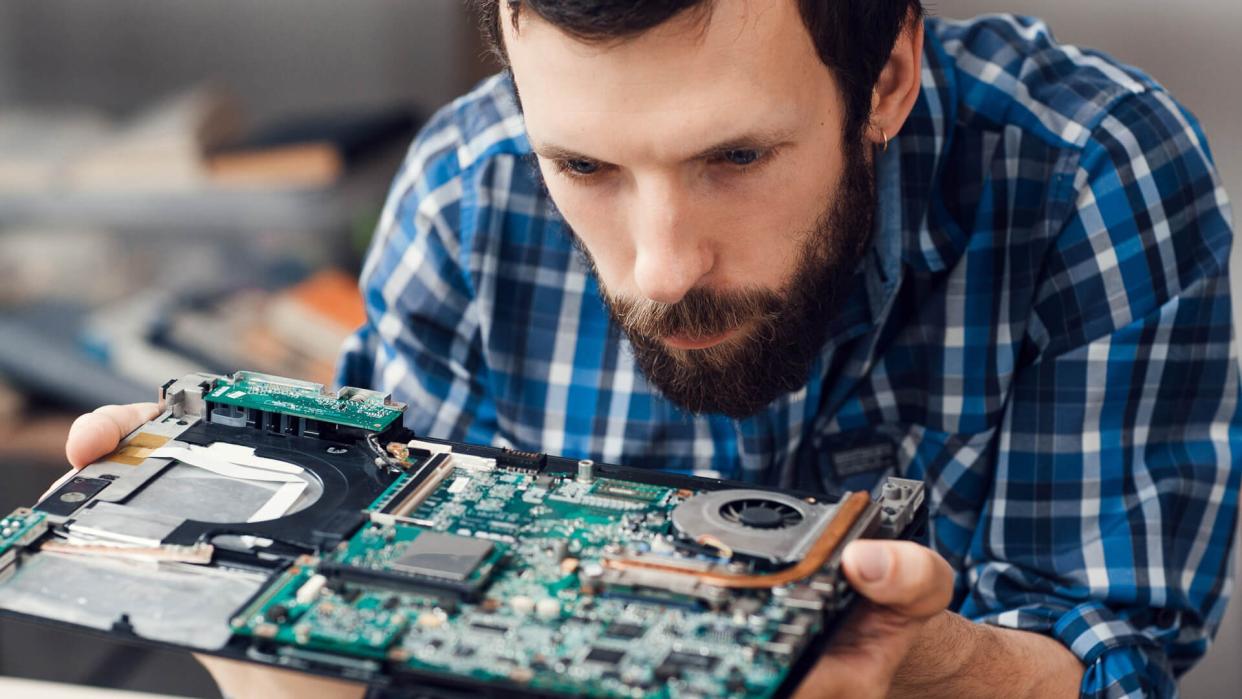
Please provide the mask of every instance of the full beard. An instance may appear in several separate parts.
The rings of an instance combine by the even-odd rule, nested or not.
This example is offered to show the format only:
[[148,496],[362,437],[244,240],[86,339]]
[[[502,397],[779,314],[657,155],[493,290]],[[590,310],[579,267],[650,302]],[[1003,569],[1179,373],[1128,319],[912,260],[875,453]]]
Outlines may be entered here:
[[[668,400],[693,413],[720,413],[736,419],[751,416],[780,396],[804,386],[814,362],[824,346],[833,317],[851,289],[871,239],[876,199],[873,172],[860,142],[846,138],[843,172],[836,190],[827,194],[830,202],[810,230],[802,234],[797,267],[788,282],[776,291],[759,288],[723,291],[694,288],[673,305],[613,296],[605,287],[588,252],[575,235],[575,243],[586,258],[600,286],[602,298],[614,322],[628,335],[638,366],[649,381]],[[687,350],[671,348],[659,339],[668,336],[710,337],[738,328],[746,330],[705,349]]]

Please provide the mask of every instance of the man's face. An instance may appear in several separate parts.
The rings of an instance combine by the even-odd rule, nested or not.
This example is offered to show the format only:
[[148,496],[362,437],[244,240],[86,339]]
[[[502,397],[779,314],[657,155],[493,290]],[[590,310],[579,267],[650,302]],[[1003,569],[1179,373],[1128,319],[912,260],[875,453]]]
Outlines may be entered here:
[[526,10],[515,33],[507,8],[501,17],[506,49],[522,101],[526,127],[548,190],[593,268],[615,321],[626,331],[646,377],[671,400],[695,412],[721,412],[738,418],[754,413],[777,396],[801,386],[869,240],[874,202],[870,165],[857,135],[843,135],[844,105],[833,77],[818,57],[793,2],[717,0],[707,16],[693,11],[625,42],[582,43]]

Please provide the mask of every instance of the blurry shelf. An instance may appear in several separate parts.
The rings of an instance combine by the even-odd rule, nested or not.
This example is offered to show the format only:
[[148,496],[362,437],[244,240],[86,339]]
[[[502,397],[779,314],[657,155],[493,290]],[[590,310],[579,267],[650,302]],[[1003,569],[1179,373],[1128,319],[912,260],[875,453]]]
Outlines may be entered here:
[[153,193],[149,194],[121,192],[79,193],[43,193],[32,195],[0,195],[0,222],[7,224],[30,224],[87,225],[112,228],[163,228],[171,233],[212,228],[243,230],[266,229],[291,229],[313,231],[339,228],[347,223],[348,202],[338,191],[318,192],[279,192],[216,191],[197,193]]
[[89,191],[51,189],[32,193],[0,193],[0,227],[16,225],[56,225],[135,230],[157,230],[171,235],[211,230],[244,233],[273,230],[314,234],[335,233],[347,228],[361,211],[379,211],[389,183],[400,161],[401,150],[370,159],[332,187],[315,190],[282,189],[212,188],[196,191],[144,191],[128,189]]
[[156,394],[155,387],[139,385],[119,376],[90,356],[82,349],[77,336],[84,310],[67,304],[47,303],[13,312],[0,313],[0,372],[15,388],[31,394],[52,398],[66,407],[76,409],[92,409],[104,404],[152,401]]

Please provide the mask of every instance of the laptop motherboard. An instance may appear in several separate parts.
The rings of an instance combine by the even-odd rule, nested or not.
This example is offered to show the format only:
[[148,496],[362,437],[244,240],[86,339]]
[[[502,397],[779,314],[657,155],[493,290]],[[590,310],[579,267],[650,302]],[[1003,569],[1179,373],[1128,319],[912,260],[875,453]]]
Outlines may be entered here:
[[433,696],[767,697],[788,695],[824,647],[853,597],[838,568],[841,549],[853,538],[911,538],[924,521],[922,482],[888,477],[876,493],[849,493],[834,499],[738,483],[418,437],[402,426],[403,405],[375,392],[351,388],[332,392],[317,384],[240,371],[232,376],[196,374],[169,382],[160,390],[165,412],[126,437],[116,451],[68,478],[33,508],[19,510],[0,521],[0,614],[101,632],[112,637],[240,659]]

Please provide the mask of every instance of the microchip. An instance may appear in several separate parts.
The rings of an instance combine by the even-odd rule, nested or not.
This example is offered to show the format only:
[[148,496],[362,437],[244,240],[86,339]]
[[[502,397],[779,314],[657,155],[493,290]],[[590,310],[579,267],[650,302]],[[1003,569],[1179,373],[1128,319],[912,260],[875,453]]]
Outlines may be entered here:
[[608,665],[616,665],[625,655],[624,651],[609,648],[599,647],[593,647],[584,659],[588,662],[593,662]]
[[501,625],[484,622],[475,621],[470,624],[471,628],[486,632],[503,634],[508,632],[510,630],[508,626]]
[[719,661],[716,656],[673,651],[667,656],[664,662],[668,665],[683,669],[694,669],[704,671],[710,671],[714,669]]
[[665,489],[620,481],[599,479],[591,490],[591,494],[601,496],[617,498],[629,501],[645,503],[658,501],[666,493]]
[[605,631],[605,635],[612,638],[631,640],[643,636],[645,632],[645,627],[635,624],[621,622],[617,622],[610,625]]
[[391,561],[390,568],[399,571],[463,582],[475,571],[492,550],[494,544],[485,540],[431,531],[426,531],[408,543],[399,555]]

